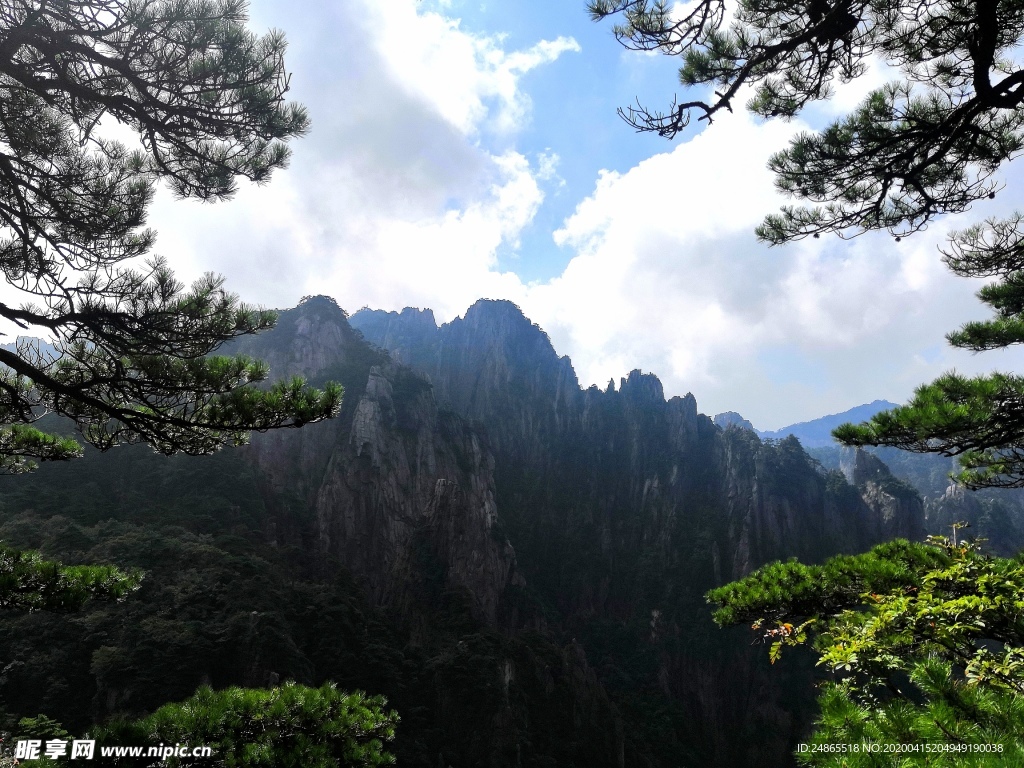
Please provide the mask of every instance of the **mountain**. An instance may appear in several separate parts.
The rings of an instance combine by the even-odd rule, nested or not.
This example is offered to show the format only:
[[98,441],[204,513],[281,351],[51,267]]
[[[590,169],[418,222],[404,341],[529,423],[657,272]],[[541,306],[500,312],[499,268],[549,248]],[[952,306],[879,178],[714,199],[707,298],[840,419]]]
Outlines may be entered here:
[[745,419],[737,412],[729,411],[715,415],[712,422],[723,429],[733,426],[753,432],[757,432],[752,423]]
[[810,456],[831,471],[841,471],[854,483],[848,468],[856,462],[866,462],[869,454],[881,462],[892,476],[913,488],[921,497],[924,509],[925,527],[928,533],[948,535],[953,522],[968,522],[972,535],[985,541],[988,548],[999,556],[1010,557],[1024,549],[1024,489],[986,489],[971,492],[957,486],[950,478],[959,471],[957,459],[933,454],[914,453],[886,447],[871,447],[858,451],[840,446],[831,438],[831,430],[843,423],[865,421],[878,412],[896,406],[888,401],[878,400],[839,413],[792,425],[772,432],[759,431],[738,413],[728,412],[716,415],[713,421],[724,428],[731,425],[754,432],[763,439],[777,440],[795,436]]
[[986,548],[998,556],[1012,557],[1024,549],[1024,489],[985,489],[970,491],[954,483],[950,476],[959,470],[957,459],[933,454],[919,454],[886,447],[865,449],[861,451],[834,445],[807,449],[808,453],[827,470],[839,470],[849,475],[849,468],[860,455],[873,457],[885,466],[892,476],[915,490],[921,497],[924,509],[925,527],[928,533],[949,535],[954,522],[968,522],[970,536],[983,540]]
[[[635,725],[632,734],[645,734],[651,713],[631,709],[638,685],[659,711],[678,713],[671,726],[658,722],[653,739],[707,764],[732,765],[784,761],[810,714],[788,695],[743,633],[724,633],[711,626],[702,593],[773,559],[794,556],[813,561],[839,551],[857,551],[891,536],[922,537],[924,514],[912,490],[893,503],[881,489],[865,498],[839,474],[821,474],[794,438],[771,445],[740,429],[722,429],[699,413],[693,395],[666,399],[657,377],[636,370],[606,389],[581,389],[569,360],[556,354],[547,336],[508,301],[480,301],[462,317],[438,327],[427,310],[359,311],[350,321],[368,340],[429,378],[438,402],[479,426],[494,450],[497,507],[526,581],[559,624],[578,636],[612,697]],[[904,514],[891,514],[902,503]]]
[[896,404],[882,400],[876,400],[871,403],[857,406],[841,413],[828,415],[810,421],[793,424],[774,431],[756,431],[762,439],[781,439],[791,435],[799,439],[805,449],[833,446],[837,445],[831,435],[832,430],[845,423],[859,423],[869,419],[878,412],[896,407]]
[[73,729],[117,714],[139,714],[190,695],[198,685],[270,685],[289,679],[316,686],[325,681],[386,695],[403,720],[393,751],[403,765],[621,765],[623,722],[577,642],[545,629],[542,607],[530,598],[494,502],[494,459],[485,438],[454,412],[437,408],[429,382],[364,342],[348,324],[345,313],[327,298],[313,298],[282,315],[273,331],[240,341],[230,351],[260,355],[283,377],[300,371],[316,384],[334,378],[345,386],[344,406],[336,420],[254,436],[251,446],[207,457],[162,457],[142,446],[125,446],[104,454],[90,450],[82,461],[45,465],[30,477],[5,478],[0,536],[14,546],[36,548],[67,562],[110,562],[147,571],[143,589],[123,604],[103,606],[71,619],[45,614],[9,617],[0,628],[0,728],[42,711]]
[[813,722],[816,672],[808,654],[773,668],[748,628],[717,629],[703,593],[776,558],[815,560],[897,536],[921,539],[925,517],[920,497],[878,462],[856,458],[846,474],[813,461],[794,437],[768,443],[744,428],[721,427],[699,412],[694,396],[666,398],[657,376],[635,370],[605,390],[581,388],[569,358],[557,355],[547,335],[510,302],[479,301],[462,318],[438,327],[429,309],[347,314],[327,297],[314,297],[282,313],[274,330],[236,341],[228,350],[265,359],[276,378],[302,374],[314,384],[336,379],[346,387],[341,414],[328,422],[254,436],[250,446],[209,457],[160,457],[142,446],[128,446],[61,465],[46,465],[30,477],[4,478],[0,538],[70,562],[110,562],[147,569],[143,590],[126,601],[69,618],[38,614],[9,618],[0,628],[0,724],[42,712],[74,728],[116,714],[137,714],[190,694],[199,683],[269,685],[289,678],[314,685],[326,681],[385,695],[403,718],[393,747],[401,765],[512,768],[524,766],[784,766]]

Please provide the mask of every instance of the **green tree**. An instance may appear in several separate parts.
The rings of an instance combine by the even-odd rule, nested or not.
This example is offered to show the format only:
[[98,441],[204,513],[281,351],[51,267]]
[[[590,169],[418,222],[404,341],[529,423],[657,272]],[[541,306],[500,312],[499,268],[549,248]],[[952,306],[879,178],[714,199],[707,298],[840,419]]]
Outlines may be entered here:
[[[223,445],[245,442],[250,431],[305,424],[337,413],[341,387],[308,390],[299,379],[262,389],[250,385],[267,377],[266,365],[243,357],[211,356],[224,341],[271,327],[275,313],[249,307],[223,288],[223,278],[209,274],[189,288],[177,281],[163,259],[151,256],[143,267],[128,265],[151,252],[155,236],[144,224],[156,184],[163,180],[180,196],[220,201],[231,196],[240,177],[260,184],[288,160],[287,141],[308,129],[305,109],[284,99],[289,83],[283,66],[284,38],[278,31],[259,38],[246,28],[246,4],[241,0],[86,0],[74,3],[9,0],[0,11],[0,270],[8,284],[25,295],[21,306],[0,302],[0,318],[53,339],[52,347],[24,342],[0,348],[0,470],[25,471],[38,459],[66,459],[81,453],[75,442],[29,425],[49,411],[74,419],[87,442],[104,449],[121,443],[146,442],[162,453],[208,453]],[[135,132],[139,142],[133,149],[103,136],[104,127],[115,122]]]
[[[136,569],[124,571],[115,567],[90,565],[68,566],[58,562],[45,560],[38,552],[13,549],[0,541],[0,609],[31,612],[41,610],[56,612],[72,612],[80,610],[90,600],[120,601],[139,588],[143,573]],[[57,739],[64,733],[55,722],[44,716],[33,718],[23,718],[18,730],[26,738],[32,738],[39,727]],[[0,751],[0,768],[17,765],[17,761]],[[10,719],[4,707],[0,705],[0,724]]]
[[[268,690],[233,687],[217,691],[204,686],[185,702],[164,705],[148,716],[137,720],[120,719],[96,728],[81,738],[95,741],[93,764],[101,766],[152,766],[226,768],[241,766],[252,768],[363,768],[395,764],[395,757],[385,749],[385,743],[393,740],[398,717],[383,697],[340,692],[330,683],[315,689],[290,682]],[[19,723],[18,739],[70,739],[68,734],[57,722],[45,717],[23,718]],[[104,747],[155,747],[162,753],[149,757],[101,754]],[[40,754],[40,758],[10,765],[55,766],[65,762],[48,759]],[[194,754],[191,750],[209,748],[209,754]]]
[[[706,89],[694,100],[673,100],[668,111],[651,111],[641,105],[619,113],[634,127],[672,138],[687,126],[693,115],[710,123],[721,110],[732,110],[740,93],[751,93],[747,108],[763,118],[791,118],[809,103],[829,97],[834,84],[862,76],[871,58],[882,59],[898,77],[869,94],[856,110],[817,133],[803,132],[769,161],[779,191],[808,205],[786,206],[757,229],[760,238],[774,245],[831,232],[845,238],[871,230],[887,230],[897,239],[920,230],[939,215],[964,211],[974,202],[995,196],[999,186],[992,174],[1024,147],[1024,70],[1013,56],[1024,35],[1024,11],[1013,0],[798,0],[743,0],[727,26],[724,0],[697,0],[678,11],[662,0],[591,0],[587,6],[594,20],[620,14],[624,22],[615,27],[616,39],[629,48],[660,51],[683,58],[678,77],[685,87]],[[884,445],[961,457],[960,481],[971,487],[1024,485],[1024,378],[1006,373],[972,378],[950,373],[918,389],[910,404],[880,414],[864,426],[844,425],[833,434],[849,445]],[[991,321],[971,323],[947,337],[953,345],[977,351],[1024,343],[1024,216],[1018,214],[954,233],[943,257],[952,270],[961,276],[998,278],[978,294],[996,313]]]
[[139,571],[125,572],[113,566],[66,566],[60,563],[44,560],[38,552],[14,550],[0,542],[0,609],[26,610],[73,611],[80,609],[90,598],[113,600],[121,600],[138,588],[142,577]]
[[[975,544],[934,536],[927,545],[895,540],[861,555],[835,557],[819,567],[792,562],[768,565],[740,581],[709,592],[708,600],[719,605],[714,618],[720,625],[752,621],[769,645],[773,663],[785,647],[813,642],[821,665],[843,677],[825,685],[820,700],[822,711],[808,750],[796,755],[803,764],[821,766],[934,765],[1016,765],[1024,762],[1024,555],[1012,560],[985,556]],[[883,752],[899,744],[905,752]]]
[[[209,746],[213,752],[210,758],[171,757],[153,764],[176,766],[237,766],[277,768],[324,768],[391,765],[396,761],[384,748],[384,743],[392,740],[399,715],[387,709],[384,697],[340,692],[331,683],[315,688],[287,683],[269,690],[234,688],[214,691],[208,687],[200,688],[193,697],[182,703],[167,704],[139,721],[115,721],[89,735],[100,745],[166,745]],[[100,760],[100,765],[139,765],[138,758]]]

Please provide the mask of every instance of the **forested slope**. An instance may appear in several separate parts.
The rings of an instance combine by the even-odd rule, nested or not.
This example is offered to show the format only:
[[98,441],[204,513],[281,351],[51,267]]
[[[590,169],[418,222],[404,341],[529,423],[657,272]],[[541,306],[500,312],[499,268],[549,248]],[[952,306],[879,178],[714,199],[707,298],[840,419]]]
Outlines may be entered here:
[[[415,313],[418,331],[386,315],[368,315],[418,344],[386,351],[365,341],[331,300],[317,296],[282,314],[278,327],[235,348],[268,361],[275,377],[303,373],[314,385],[333,378],[347,387],[340,417],[301,429],[255,436],[251,446],[204,458],[164,457],[129,446],[1,481],[0,538],[70,562],[111,562],[146,570],[143,588],[124,603],[100,606],[76,616],[11,615],[0,628],[0,690],[7,719],[44,712],[74,729],[118,713],[138,714],[189,696],[199,684],[270,686],[286,679],[384,693],[402,717],[394,750],[402,766],[570,766],[785,765],[812,717],[814,671],[808,662],[773,670],[748,631],[714,629],[702,594],[774,557],[818,559],[896,536],[921,537],[924,512],[919,498],[873,476],[857,487],[812,462],[794,439],[768,443],[739,428],[720,429],[699,413],[692,397],[666,399],[655,376],[635,372],[608,391],[581,390],[567,358],[557,358],[545,334],[506,302],[482,302],[451,332]],[[389,343],[379,335],[361,313],[355,320],[372,342]]]

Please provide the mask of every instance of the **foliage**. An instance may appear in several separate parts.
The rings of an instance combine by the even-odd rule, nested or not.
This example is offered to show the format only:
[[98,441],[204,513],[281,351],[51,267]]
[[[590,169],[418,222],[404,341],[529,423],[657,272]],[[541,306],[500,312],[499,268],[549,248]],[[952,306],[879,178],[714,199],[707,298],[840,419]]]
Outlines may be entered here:
[[[797,754],[808,765],[874,765],[871,760],[913,757],[913,764],[1017,764],[1024,738],[1024,557],[1009,559],[987,556],[975,542],[957,542],[955,526],[953,538],[932,537],[927,545],[897,541],[879,546],[863,555],[832,558],[820,567],[793,562],[766,566],[742,580],[708,593],[708,600],[719,605],[714,618],[721,624],[733,624],[755,618],[754,629],[763,629],[773,662],[785,648],[813,641],[821,665],[845,677],[826,686],[821,698],[822,712],[812,743],[817,750]],[[909,747],[898,755],[840,754],[823,744],[869,744],[933,745],[938,752],[913,756]],[[998,745],[999,752],[986,751],[985,745]]]
[[[361,692],[343,693],[330,683],[314,688],[289,683],[270,689],[245,689],[233,687],[217,691],[205,686],[184,702],[165,705],[147,717],[133,721],[115,721],[91,732],[98,745],[131,745],[181,744],[212,747],[213,758],[171,758],[159,763],[171,766],[271,766],[285,768],[331,768],[337,766],[375,766],[395,764],[394,756],[385,750],[384,743],[393,740],[399,717],[393,710],[386,710],[386,700],[380,696],[367,696]],[[100,765],[138,765],[138,757],[101,759]]]
[[[17,472],[33,468],[33,459],[66,459],[81,454],[75,443],[28,426],[46,411],[74,418],[88,443],[104,448],[127,442],[147,442],[160,452],[208,453],[223,445],[244,442],[250,430],[303,425],[335,414],[342,391],[335,384],[315,392],[296,380],[260,390],[249,385],[266,379],[267,367],[246,357],[210,356],[224,341],[271,327],[276,315],[244,304],[223,289],[223,278],[208,274],[186,290],[160,258],[151,258],[144,268],[128,268],[125,263],[149,254],[156,235],[143,224],[157,182],[164,179],[178,195],[216,201],[231,196],[239,176],[260,184],[287,161],[286,141],[305,132],[309,121],[301,106],[284,102],[289,80],[283,68],[284,37],[276,31],[259,38],[247,29],[244,1],[90,0],[79,3],[42,3],[14,0],[0,14],[0,240],[0,269],[6,282],[26,295],[21,307],[0,303],[0,318],[50,335],[52,346],[24,341],[0,349],[0,469]],[[136,150],[102,136],[112,120],[133,131],[141,143]]]
[[818,233],[886,229],[901,235],[921,229],[937,214],[965,210],[972,202],[993,194],[992,172],[1021,149],[1024,114],[1018,109],[1024,97],[1018,87],[1022,76],[1009,54],[1024,34],[1024,17],[1015,3],[1004,1],[980,5],[962,0],[923,3],[919,0],[814,0],[796,3],[744,0],[726,28],[724,0],[700,0],[679,13],[662,0],[592,0],[587,7],[595,20],[622,13],[625,23],[615,27],[616,38],[627,47],[682,56],[680,80],[684,86],[714,86],[713,100],[674,103],[667,114],[632,108],[623,116],[637,128],[672,137],[688,125],[692,112],[709,121],[721,110],[730,110],[744,85],[755,89],[747,107],[762,117],[793,117],[810,103],[830,96],[834,82],[846,82],[863,75],[871,57],[880,57],[902,78],[868,94],[860,107],[819,134],[801,133],[769,162],[782,192],[823,205],[811,209],[786,207],[780,215],[768,217],[758,234],[776,244]]
[[920,572],[944,564],[946,558],[940,550],[926,545],[896,540],[876,546],[867,553],[856,555],[841,555],[831,558],[822,565],[808,565],[792,560],[785,563],[776,562],[762,567],[743,579],[709,591],[706,600],[720,606],[712,615],[717,624],[728,625],[758,619],[777,622],[786,617],[807,617],[823,611],[830,613],[859,605],[865,592],[877,593],[895,589],[920,587]]
[[67,566],[56,562],[44,560],[38,552],[12,549],[0,542],[0,608],[22,610],[75,611],[91,598],[120,601],[139,587],[142,576],[140,571],[134,569],[126,572],[112,566]]
[[[1024,759],[1024,702],[1018,693],[980,686],[967,685],[957,679],[950,664],[926,659],[915,664],[907,680],[925,699],[919,706],[898,697],[876,702],[865,702],[854,686],[847,682],[826,685],[820,698],[821,712],[818,729],[807,743],[808,751],[797,755],[802,765],[844,768],[885,765],[928,766],[998,766],[1019,765]],[[839,752],[834,745],[857,745],[857,751]]]
[[[171,701],[184,701],[200,687],[263,687],[285,679],[316,688],[331,680],[342,690],[384,695],[403,720],[388,748],[401,765],[436,765],[440,751],[449,765],[486,765],[495,753],[513,763],[517,744],[525,766],[556,758],[558,764],[598,766],[614,764],[614,731],[610,705],[592,690],[593,700],[579,698],[581,670],[552,638],[538,636],[519,641],[484,632],[465,608],[464,594],[427,582],[409,607],[387,614],[371,605],[361,584],[328,557],[309,555],[316,518],[299,499],[268,493],[240,450],[201,457],[156,455],[139,445],[104,453],[88,449],[81,461],[47,464],[31,475],[1,478],[0,536],[19,547],[39,549],[51,557],[76,562],[114,562],[123,568],[144,567],[148,573],[138,592],[125,602],[97,604],[92,610],[69,616],[41,612],[9,615],[0,625],[0,693],[12,732],[19,717],[43,712],[77,734],[116,714],[135,720]],[[430,581],[418,562],[409,579]],[[581,708],[577,718],[564,717],[575,704]]]

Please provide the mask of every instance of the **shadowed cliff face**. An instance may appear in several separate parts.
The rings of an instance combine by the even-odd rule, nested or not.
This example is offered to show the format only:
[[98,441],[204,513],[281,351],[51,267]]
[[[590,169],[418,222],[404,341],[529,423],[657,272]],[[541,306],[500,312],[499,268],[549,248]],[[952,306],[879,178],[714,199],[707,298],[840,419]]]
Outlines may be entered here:
[[[558,358],[545,332],[525,318],[515,305],[505,301],[479,301],[462,317],[438,329],[429,310],[404,309],[401,314],[367,310],[357,313],[351,320],[370,342],[389,351],[394,358],[427,375],[439,400],[466,418],[486,425],[495,450],[518,457],[521,451],[536,450],[570,431],[580,417],[583,400],[576,376],[568,357]],[[540,459],[540,455],[526,453],[524,458]],[[494,418],[501,413],[500,429]]]
[[840,550],[855,551],[893,535],[920,538],[922,509],[910,496],[889,498],[877,481],[859,477],[850,481],[863,492],[851,494],[837,477],[830,482],[793,439],[764,442],[745,429],[717,426],[699,412],[692,394],[666,400],[658,377],[633,370],[616,388],[581,390],[568,358],[557,356],[546,334],[526,319],[515,305],[504,301],[479,301],[464,316],[438,328],[429,312],[406,309],[402,313],[362,310],[351,321],[371,341],[428,376],[439,401],[485,429],[497,459],[499,507],[513,528],[543,528],[550,519],[550,530],[531,537],[548,543],[575,523],[586,527],[602,555],[656,552],[666,564],[679,554],[671,543],[708,537],[715,582],[735,579],[771,559],[794,556],[812,560]]
[[[540,606],[531,598],[498,513],[495,484],[495,460],[486,435],[451,410],[438,407],[430,381],[366,343],[348,324],[344,313],[327,299],[313,298],[294,310],[283,311],[277,328],[232,350],[266,359],[276,376],[305,375],[312,383],[339,379],[347,389],[339,418],[297,430],[255,435],[247,453],[256,466],[274,523],[269,533],[277,545],[298,547],[328,567],[337,563],[358,577],[373,605],[385,610],[413,643],[436,654],[428,665],[438,700],[430,702],[435,740],[442,740],[445,765],[517,766],[539,754],[588,765],[621,766],[626,754],[622,722],[579,645],[534,634],[517,640],[518,629],[546,626]],[[502,628],[505,637],[478,633]]]
[[[429,311],[361,312],[352,320],[379,348],[368,344],[333,301],[318,296],[282,313],[277,328],[226,349],[267,360],[274,378],[303,375],[315,384],[335,379],[347,388],[340,416],[324,423],[254,436],[251,447],[201,459],[169,460],[137,446],[41,470],[35,490],[4,499],[0,527],[32,547],[45,527],[61,558],[101,559],[110,534],[145,567],[162,567],[147,583],[149,602],[110,607],[102,633],[70,625],[36,659],[59,647],[76,657],[73,698],[55,684],[49,705],[82,711],[92,697],[97,712],[145,708],[188,695],[203,677],[219,685],[260,685],[291,677],[318,685],[326,679],[388,695],[403,717],[395,747],[402,765],[505,768],[544,766],[783,766],[811,722],[814,678],[810,659],[793,654],[771,669],[764,649],[746,628],[714,628],[703,593],[776,557],[820,559],[834,552],[862,550],[879,538],[914,530],[921,506],[869,462],[852,465],[850,480],[814,465],[795,441],[766,442],[737,427],[720,428],[700,414],[693,396],[666,398],[657,377],[635,371],[606,390],[581,390],[568,358],[559,358],[545,335],[508,302],[480,302],[463,319],[438,328]],[[32,616],[0,635],[2,658],[19,660],[41,617]],[[33,680],[27,668],[5,667],[0,694],[49,690]],[[156,593],[174,582],[173,600]],[[123,521],[106,522],[113,504]],[[160,527],[171,521],[196,530]]]
[[[896,535],[911,539],[921,538],[926,534],[950,536],[953,523],[968,523],[968,535],[981,541],[985,548],[1002,557],[1013,557],[1024,548],[1024,489],[988,489],[969,491],[954,484],[949,475],[959,472],[958,459],[931,454],[917,454],[890,448],[859,450],[834,446],[810,449],[811,454],[826,467],[840,472],[860,489],[862,497],[875,509],[880,535],[889,536],[888,530],[897,530]],[[923,502],[924,530],[905,528],[907,520],[916,519],[916,508]]]
[[278,376],[303,375],[315,383],[338,377],[347,386],[341,417],[294,431],[279,431],[255,436],[248,450],[276,504],[274,538],[281,543],[299,543],[339,563],[363,580],[372,603],[410,619],[417,615],[416,593],[418,561],[428,557],[443,569],[444,588],[462,590],[468,596],[474,617],[490,625],[498,624],[500,599],[508,586],[522,586],[514,550],[498,524],[494,484],[494,460],[484,440],[452,412],[439,412],[430,385],[424,378],[369,347],[348,324],[343,312],[323,299],[311,299],[296,310],[286,311],[276,329],[252,341],[253,349],[241,349],[266,359]]
[[753,433],[733,426],[722,429],[699,412],[693,395],[666,400],[658,378],[635,370],[616,387],[580,389],[568,358],[558,358],[546,335],[509,302],[480,301],[461,318],[438,328],[425,312],[360,311],[351,321],[368,339],[429,377],[438,400],[482,428],[494,450],[497,509],[530,589],[555,610],[558,624],[581,636],[591,662],[624,709],[643,721],[651,716],[630,697],[639,685],[649,700],[677,714],[673,725],[655,726],[656,738],[718,765],[782,764],[808,722],[812,680],[809,666],[783,673],[767,669],[762,648],[751,648],[749,633],[716,630],[702,596],[708,588],[735,579],[770,560],[795,557],[812,562],[838,552],[856,552],[894,536],[920,537],[923,513],[919,497],[897,492],[879,476],[850,483],[839,472],[827,473],[811,461],[795,439],[763,442]]

